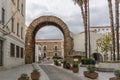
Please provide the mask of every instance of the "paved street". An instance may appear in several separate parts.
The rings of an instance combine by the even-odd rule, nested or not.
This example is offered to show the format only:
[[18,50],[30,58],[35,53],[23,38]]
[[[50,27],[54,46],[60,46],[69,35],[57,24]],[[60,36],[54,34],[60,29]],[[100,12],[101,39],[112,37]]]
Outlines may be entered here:
[[[62,66],[55,66],[50,62],[52,61],[46,61],[44,62],[43,62],[39,64],[35,63],[26,65],[23,65],[13,68],[3,71],[0,71],[0,80],[17,80],[21,73],[26,73],[30,76],[31,71],[32,73],[33,68],[35,68],[39,69],[39,70],[41,74],[40,80],[92,80],[90,79],[89,79],[85,77],[84,78],[83,71],[84,71],[87,69],[83,67],[79,67],[79,73],[73,73],[71,70],[63,69]],[[113,73],[105,72],[99,72],[98,71],[99,75],[98,79],[95,80],[109,80],[110,77],[114,77],[114,74]]]
[[[36,68],[40,70],[41,74],[40,80],[49,80],[49,79],[45,73],[38,65],[39,64],[26,64],[28,65],[23,65],[13,68],[7,70],[1,71],[0,72],[0,80],[18,80],[18,79],[22,73],[27,73],[29,76],[29,78],[32,71],[34,67],[35,68]],[[30,80],[31,80],[31,79],[30,78]]]
[[[84,77],[83,72],[87,70],[85,67],[79,67],[79,73],[75,73],[75,74],[70,70],[65,69],[64,70],[62,66],[54,66],[52,63],[52,61],[44,61],[46,62],[42,62],[40,66],[45,72],[48,76],[49,78],[53,76],[54,76],[53,78],[55,78],[54,74],[55,75],[58,74],[60,75],[58,76],[58,75],[55,77],[57,77],[57,76],[59,77],[60,76],[60,77],[63,76],[61,77],[66,76],[68,77],[65,73],[72,75],[73,78],[73,75],[78,76],[76,77],[80,79],[78,80],[91,80],[91,79]],[[99,75],[98,79],[94,79],[97,80],[109,80],[110,77],[114,77],[114,73],[112,72],[99,72],[98,71]],[[75,77],[74,79],[72,78],[68,80],[75,80]],[[52,80],[56,80],[54,79],[49,79]],[[58,79],[59,80],[59,78],[57,78],[55,79]],[[52,74],[49,73],[52,72]],[[64,80],[63,78],[62,80]]]
[[54,67],[56,66],[48,65],[40,65],[41,68],[45,71],[48,76],[50,80],[81,80],[80,77],[79,77],[75,75],[65,71],[61,69]]

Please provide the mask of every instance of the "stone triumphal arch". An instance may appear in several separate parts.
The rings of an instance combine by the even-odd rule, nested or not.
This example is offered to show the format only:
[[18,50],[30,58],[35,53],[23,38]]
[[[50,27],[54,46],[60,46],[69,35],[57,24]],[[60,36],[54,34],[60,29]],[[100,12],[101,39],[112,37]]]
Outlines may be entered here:
[[60,30],[61,30],[62,34],[63,32],[64,38],[64,56],[66,59],[68,55],[72,52],[73,46],[73,41],[70,35],[70,32],[66,24],[59,18],[55,16],[42,16],[38,18],[33,21],[27,29],[26,37],[25,42],[25,52],[26,50],[25,59],[25,63],[27,64],[31,63],[35,61],[35,36],[38,30],[42,28],[43,27],[47,26],[48,25],[52,25],[56,27]]

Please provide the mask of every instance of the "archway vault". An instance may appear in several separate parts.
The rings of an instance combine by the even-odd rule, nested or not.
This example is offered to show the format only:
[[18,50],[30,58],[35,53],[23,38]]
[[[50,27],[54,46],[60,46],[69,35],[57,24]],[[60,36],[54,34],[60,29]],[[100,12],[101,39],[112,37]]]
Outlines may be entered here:
[[25,52],[26,50],[25,58],[25,62],[26,64],[30,64],[30,63],[34,62],[35,58],[35,36],[38,30],[45,26],[50,25],[52,25],[58,28],[59,29],[60,29],[64,36],[64,55],[65,59],[72,51],[73,47],[73,40],[70,35],[70,32],[66,24],[59,18],[55,16],[42,16],[38,18],[33,21],[27,29],[26,37],[25,42]]

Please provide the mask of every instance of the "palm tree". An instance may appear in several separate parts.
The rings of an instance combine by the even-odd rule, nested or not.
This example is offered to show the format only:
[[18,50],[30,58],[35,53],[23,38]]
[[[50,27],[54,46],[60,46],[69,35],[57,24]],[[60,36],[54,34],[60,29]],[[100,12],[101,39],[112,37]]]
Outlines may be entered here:
[[108,0],[109,13],[110,18],[108,19],[110,19],[110,23],[112,36],[112,48],[113,60],[115,60],[115,39],[114,26],[113,13],[112,6],[112,2],[111,1],[113,0]]
[[115,14],[116,26],[116,37],[117,49],[117,60],[119,60],[119,0],[115,0]]
[[80,6],[83,19],[84,26],[85,32],[85,56],[87,59],[87,0],[72,0]]

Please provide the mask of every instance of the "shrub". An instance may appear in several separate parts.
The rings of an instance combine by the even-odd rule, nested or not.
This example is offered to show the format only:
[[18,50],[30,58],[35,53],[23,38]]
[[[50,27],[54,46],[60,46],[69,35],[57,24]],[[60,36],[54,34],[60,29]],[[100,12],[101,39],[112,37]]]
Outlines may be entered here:
[[73,62],[72,67],[77,68],[78,68],[78,63],[77,62]]
[[91,57],[89,58],[84,58],[81,60],[82,64],[87,65],[89,65],[93,63],[91,62],[95,59]]
[[59,61],[55,58],[55,59],[52,60],[55,62]]
[[86,58],[82,58],[84,59],[81,59],[81,63],[84,64],[85,64],[85,62]]
[[67,62],[68,61],[64,59],[63,62],[63,64],[66,64]]
[[118,69],[114,71],[114,76],[115,74],[116,78],[120,78],[120,69]]
[[33,69],[33,72],[39,72],[38,69]]
[[22,73],[21,76],[21,78],[27,78],[28,76],[28,74],[24,73]]
[[87,68],[90,73],[94,73],[96,69],[95,65],[88,65]]

